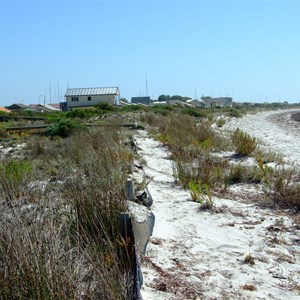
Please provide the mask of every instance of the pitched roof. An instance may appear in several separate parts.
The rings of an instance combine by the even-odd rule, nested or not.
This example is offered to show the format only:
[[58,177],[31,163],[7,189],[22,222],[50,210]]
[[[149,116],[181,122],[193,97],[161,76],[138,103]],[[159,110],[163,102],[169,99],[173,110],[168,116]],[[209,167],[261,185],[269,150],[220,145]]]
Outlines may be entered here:
[[8,113],[10,112],[10,110],[4,107],[0,107],[0,111]]
[[11,110],[14,109],[27,109],[31,107],[25,105],[21,103],[16,103],[9,106],[4,107]]
[[119,91],[118,87],[104,87],[100,88],[75,88],[67,89],[65,95],[66,96],[73,96],[100,95],[119,95]]
[[55,103],[53,104],[47,104],[50,106],[56,109],[61,110],[60,104],[59,103]]
[[50,111],[57,111],[61,109],[58,109],[52,106],[53,105],[45,104],[30,104],[29,107],[36,110],[41,111],[45,111],[43,110]]

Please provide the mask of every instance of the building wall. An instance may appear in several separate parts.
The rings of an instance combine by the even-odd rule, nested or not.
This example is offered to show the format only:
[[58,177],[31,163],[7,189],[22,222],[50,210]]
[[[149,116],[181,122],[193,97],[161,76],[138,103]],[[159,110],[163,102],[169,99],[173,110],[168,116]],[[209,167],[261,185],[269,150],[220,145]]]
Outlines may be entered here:
[[231,107],[232,105],[232,99],[231,97],[227,97],[211,98],[207,98],[205,97],[201,100],[209,107],[219,106],[222,107]]
[[148,96],[144,96],[146,97],[132,97],[131,99],[131,103],[140,103],[149,105],[151,102],[151,98]]
[[[94,106],[98,104],[99,102],[103,102],[108,103],[112,105],[116,104],[116,95],[93,95],[89,96],[67,96],[66,95],[67,109],[70,110],[73,108],[86,107],[90,106]],[[72,97],[74,99],[78,99],[78,101],[72,101]],[[88,97],[90,97],[91,100],[88,100]]]

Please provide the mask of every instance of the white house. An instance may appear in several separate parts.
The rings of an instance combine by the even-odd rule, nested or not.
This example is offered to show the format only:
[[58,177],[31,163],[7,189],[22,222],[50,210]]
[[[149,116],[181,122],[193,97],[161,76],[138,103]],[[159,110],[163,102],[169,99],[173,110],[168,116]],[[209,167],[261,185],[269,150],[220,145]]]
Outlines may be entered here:
[[70,110],[78,108],[85,108],[94,106],[101,102],[108,103],[112,105],[116,105],[118,103],[120,95],[119,88],[117,87],[101,87],[99,88],[70,88],[66,90],[65,97],[66,101],[66,105],[65,109]]
[[203,102],[206,107],[217,107],[215,106],[224,107],[232,107],[232,98],[230,97],[220,97],[216,98],[208,97],[201,97],[202,102]]

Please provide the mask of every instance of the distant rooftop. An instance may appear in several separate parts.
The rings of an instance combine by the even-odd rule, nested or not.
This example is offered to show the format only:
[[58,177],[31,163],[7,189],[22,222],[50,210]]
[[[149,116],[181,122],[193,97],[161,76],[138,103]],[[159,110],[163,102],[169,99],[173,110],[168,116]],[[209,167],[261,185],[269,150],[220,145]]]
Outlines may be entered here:
[[66,90],[65,96],[77,96],[96,95],[119,95],[119,91],[118,87],[99,87],[97,88],[70,88]]

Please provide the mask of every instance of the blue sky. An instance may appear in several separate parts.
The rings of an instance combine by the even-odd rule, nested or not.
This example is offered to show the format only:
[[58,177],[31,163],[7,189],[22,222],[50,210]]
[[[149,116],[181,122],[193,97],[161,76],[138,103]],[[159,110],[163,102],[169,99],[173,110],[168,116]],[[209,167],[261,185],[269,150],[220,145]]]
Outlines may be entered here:
[[51,101],[62,100],[66,87],[88,87],[119,86],[122,97],[129,99],[133,96],[146,95],[146,77],[147,75],[149,96],[156,98],[161,94],[177,94],[194,98],[204,95],[216,96],[231,96],[237,101],[269,102],[278,101],[300,102],[300,2],[296,1],[161,1],[125,1],[10,1],[0,0],[0,106],[8,105],[12,103],[36,103],[46,97],[46,102],[50,103],[50,85],[51,87]]

